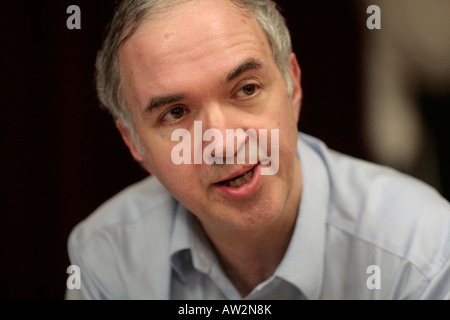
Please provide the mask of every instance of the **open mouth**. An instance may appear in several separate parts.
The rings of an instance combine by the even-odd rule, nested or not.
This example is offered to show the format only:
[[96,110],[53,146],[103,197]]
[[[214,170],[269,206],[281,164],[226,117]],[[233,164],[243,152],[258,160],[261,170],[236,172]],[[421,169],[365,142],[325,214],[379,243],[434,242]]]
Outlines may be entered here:
[[252,178],[254,174],[254,166],[252,169],[243,174],[231,179],[219,182],[220,185],[223,185],[229,187],[237,188],[251,181]]
[[247,166],[239,170],[235,171],[231,174],[225,177],[226,179],[218,182],[214,184],[215,190],[220,194],[227,199],[243,199],[248,198],[256,194],[260,188],[264,180],[264,176],[261,175],[261,163],[257,163],[257,164],[251,167]]

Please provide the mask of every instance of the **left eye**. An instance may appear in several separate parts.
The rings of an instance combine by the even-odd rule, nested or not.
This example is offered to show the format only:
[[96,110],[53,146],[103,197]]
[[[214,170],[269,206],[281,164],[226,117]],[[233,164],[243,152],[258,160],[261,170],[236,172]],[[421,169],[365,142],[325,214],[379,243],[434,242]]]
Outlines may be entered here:
[[242,87],[236,94],[236,96],[240,98],[244,98],[252,96],[256,93],[257,89],[258,89],[256,85],[252,84],[249,84]]

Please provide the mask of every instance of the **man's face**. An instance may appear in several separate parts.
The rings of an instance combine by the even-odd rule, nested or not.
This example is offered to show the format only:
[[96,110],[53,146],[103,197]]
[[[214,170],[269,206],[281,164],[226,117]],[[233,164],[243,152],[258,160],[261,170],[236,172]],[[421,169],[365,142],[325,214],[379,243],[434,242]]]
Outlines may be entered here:
[[[134,157],[159,179],[169,192],[189,210],[195,214],[204,225],[226,226],[239,229],[253,229],[265,226],[280,218],[293,197],[291,190],[300,184],[300,174],[299,161],[296,154],[297,126],[301,95],[299,84],[299,71],[295,56],[291,55],[291,72],[295,86],[293,96],[289,98],[282,76],[275,63],[267,38],[255,19],[239,9],[229,1],[202,1],[196,0],[179,5],[167,13],[145,22],[120,49],[120,66],[123,92],[134,119],[136,129],[146,153],[141,155],[134,150],[133,143],[122,127],[121,132],[132,151]],[[223,135],[223,149],[226,149],[226,129],[268,129],[268,152],[270,153],[271,129],[279,129],[279,169],[276,175],[260,175],[261,164],[206,164],[174,164],[171,157],[172,149],[180,142],[171,140],[172,131],[186,128],[194,139],[194,121],[201,121],[203,132],[209,129],[218,129]],[[254,174],[249,182],[239,187],[223,181],[250,171]],[[202,142],[203,149],[212,142]],[[192,158],[194,145],[192,140]]]

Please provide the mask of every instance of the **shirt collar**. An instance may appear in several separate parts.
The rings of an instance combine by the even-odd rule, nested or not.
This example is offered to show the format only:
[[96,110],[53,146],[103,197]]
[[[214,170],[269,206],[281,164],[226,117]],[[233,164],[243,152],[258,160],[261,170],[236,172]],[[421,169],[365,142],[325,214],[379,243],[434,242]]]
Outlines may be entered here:
[[184,276],[186,272],[189,272],[192,268],[190,249],[191,247],[189,239],[190,238],[189,225],[189,212],[181,203],[177,202],[177,207],[174,218],[174,223],[171,235],[170,254],[172,267],[183,281],[186,280]]
[[210,244],[199,223],[192,213],[187,210],[184,206],[179,203],[175,214],[175,219],[171,239],[170,253],[172,266],[182,280],[185,281],[187,275],[195,270],[209,274],[214,265],[218,263],[217,259]]
[[322,280],[324,261],[326,219],[330,192],[328,176],[323,161],[310,145],[304,142],[302,139],[309,140],[307,136],[299,134],[298,145],[298,153],[300,157],[302,172],[302,193],[299,211],[293,235],[290,244],[282,261],[275,274],[296,286],[309,299],[318,299],[322,285]]

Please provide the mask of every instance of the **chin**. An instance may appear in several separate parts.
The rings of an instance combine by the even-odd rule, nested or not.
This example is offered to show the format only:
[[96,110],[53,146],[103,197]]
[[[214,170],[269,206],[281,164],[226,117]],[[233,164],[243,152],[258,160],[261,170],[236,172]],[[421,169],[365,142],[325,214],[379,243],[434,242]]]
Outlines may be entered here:
[[283,210],[281,203],[282,201],[274,199],[274,197],[269,198],[259,199],[254,203],[245,205],[221,210],[223,214],[217,218],[236,230],[256,230],[265,228],[275,222],[280,217]]

